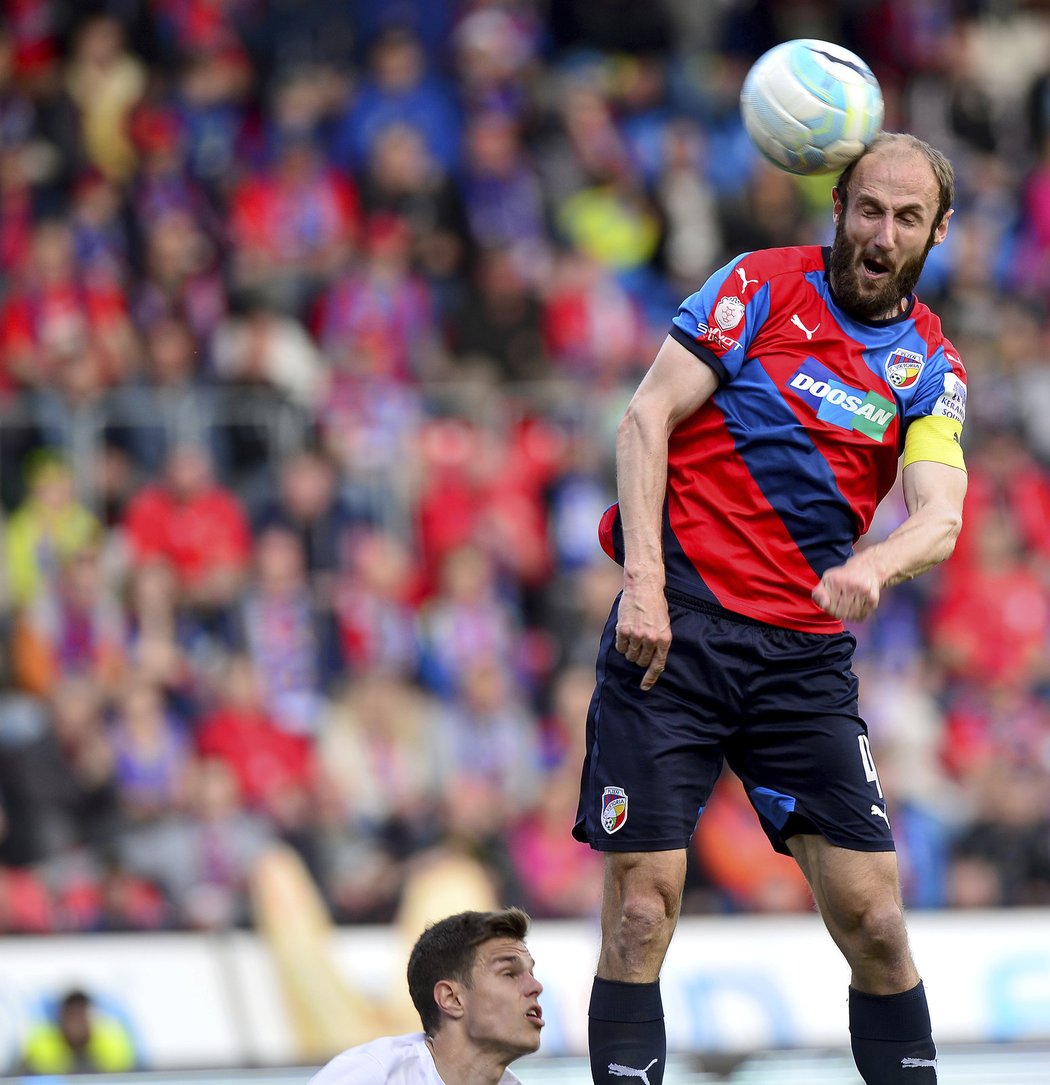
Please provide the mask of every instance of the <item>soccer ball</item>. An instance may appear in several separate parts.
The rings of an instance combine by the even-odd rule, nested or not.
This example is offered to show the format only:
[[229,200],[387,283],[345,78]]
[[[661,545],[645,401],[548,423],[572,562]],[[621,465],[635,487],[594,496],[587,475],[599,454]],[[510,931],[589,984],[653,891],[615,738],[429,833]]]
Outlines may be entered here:
[[841,169],[857,157],[880,131],[885,110],[880,85],[866,63],[852,52],[836,44],[812,39],[798,39],[779,44],[761,56],[747,74],[741,92],[741,112],[746,130],[758,150],[777,167],[798,175],[830,173]]

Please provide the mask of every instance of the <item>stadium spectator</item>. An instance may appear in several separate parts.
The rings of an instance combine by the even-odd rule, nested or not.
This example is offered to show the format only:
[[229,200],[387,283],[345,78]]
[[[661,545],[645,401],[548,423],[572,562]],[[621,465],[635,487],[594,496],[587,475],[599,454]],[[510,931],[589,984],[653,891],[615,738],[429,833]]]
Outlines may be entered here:
[[214,703],[199,717],[194,732],[195,747],[203,758],[218,758],[228,764],[236,777],[242,801],[249,809],[260,812],[282,828],[301,821],[313,782],[314,764],[312,744],[306,736],[292,734],[278,726],[272,714],[267,711],[263,699],[263,682],[253,661],[247,655],[230,655],[215,679]]
[[322,848],[322,882],[338,914],[345,919],[393,914],[412,858],[432,846],[440,835],[439,810],[441,787],[446,783],[441,770],[440,733],[435,725],[436,709],[431,699],[400,677],[377,670],[364,674],[334,701],[317,745],[319,789],[325,803]]
[[511,818],[508,826],[509,854],[515,873],[515,883],[521,887],[523,903],[536,918],[562,918],[577,917],[591,919],[600,905],[601,859],[593,855],[582,856],[564,829],[567,819],[572,818],[578,794],[576,762],[563,765],[548,774],[529,802],[525,802],[521,817]]
[[247,923],[250,917],[246,885],[255,860],[276,837],[273,829],[262,816],[242,809],[237,779],[227,761],[210,756],[196,761],[188,785],[188,800],[183,808],[154,821],[145,822],[120,836],[117,853],[124,868],[162,887],[172,907],[176,922],[185,928],[200,930],[222,929]]
[[354,546],[353,537],[361,521],[342,489],[338,467],[322,449],[306,447],[294,452],[277,465],[277,487],[256,511],[253,527],[256,534],[275,524],[294,532],[301,543],[308,573],[322,597],[327,595],[337,575],[348,566]]
[[317,339],[333,370],[329,398],[338,403],[342,396],[353,397],[362,383],[412,383],[437,374],[441,359],[436,308],[430,287],[410,264],[412,239],[409,223],[398,217],[382,213],[369,219],[363,227],[362,260],[334,281],[319,300],[317,323]]
[[117,1018],[107,1013],[84,991],[77,989],[68,992],[58,999],[51,1013],[44,1019],[32,1025],[23,1042],[20,1071],[32,1075],[56,1075],[76,1073],[123,1073],[136,1069],[138,1060],[132,1039],[127,1029]]
[[429,150],[425,133],[412,124],[397,120],[390,123],[378,133],[362,177],[360,194],[363,211],[367,219],[392,217],[404,222],[409,230],[413,260],[431,286],[454,289],[462,275],[469,242],[464,215],[462,193],[448,170],[440,165]]
[[0,757],[0,785],[4,798],[6,833],[0,844],[0,856],[13,865],[38,864],[84,847],[102,848],[110,845],[123,824],[115,778],[115,759],[105,733],[102,697],[98,688],[88,679],[67,676],[49,690],[46,702],[23,704],[19,737],[4,748]]
[[549,229],[543,189],[538,171],[528,159],[520,130],[521,121],[504,110],[490,109],[472,114],[466,123],[464,163],[460,180],[469,232],[476,246],[483,251],[502,249],[511,253],[521,274],[537,276],[542,266],[540,262],[549,243]]
[[469,283],[451,303],[445,315],[447,345],[454,357],[453,369],[458,373],[478,375],[496,383],[541,380],[549,377],[551,368],[542,343],[540,302],[536,291],[531,287],[510,250],[501,247],[479,252],[472,269]]
[[104,175],[117,180],[124,180],[132,174],[136,166],[136,153],[128,131],[130,114],[146,89],[147,73],[141,60],[127,50],[123,25],[115,16],[100,14],[86,20],[78,27],[65,75],[70,96],[80,112],[80,124],[85,152],[92,165]]
[[65,555],[59,565],[54,582],[19,613],[15,620],[11,638],[12,678],[22,690],[45,697],[64,678],[84,677],[108,692],[114,690],[125,670],[125,615],[115,594],[108,585],[98,542],[94,541]]
[[[162,318],[182,319],[189,325],[197,342],[207,345],[230,305],[222,277],[218,240],[209,233],[201,212],[185,204],[195,202],[192,198],[145,192],[137,196],[137,220],[141,234],[143,271],[128,288],[132,315],[137,327],[145,334]],[[170,183],[180,186],[181,178]]]
[[110,423],[106,429],[109,442],[126,450],[134,465],[146,478],[152,478],[161,472],[173,448],[179,445],[201,445],[217,464],[225,465],[230,457],[225,431],[219,428],[221,404],[214,386],[201,380],[200,355],[191,327],[181,316],[164,315],[151,322],[144,344],[144,363],[140,377],[125,382],[110,397]]
[[348,177],[330,169],[311,135],[291,132],[282,135],[270,166],[246,177],[230,196],[230,232],[233,280],[238,291],[255,290],[279,309],[293,313],[301,312],[335,276],[351,255],[360,215],[356,188]]
[[96,544],[99,538],[101,527],[96,518],[75,496],[73,475],[68,465],[60,456],[44,451],[30,458],[26,466],[28,492],[25,499],[12,513],[6,524],[4,538],[8,600],[13,607],[20,608],[31,603],[42,590],[54,590],[61,566],[69,556]]
[[124,524],[134,566],[161,559],[170,562],[186,603],[207,612],[222,611],[236,601],[247,571],[251,546],[248,521],[239,499],[216,480],[209,454],[198,445],[174,445],[167,454],[163,475],[144,486],[127,506]]
[[459,780],[466,779],[487,785],[492,793],[499,796],[504,818],[514,821],[533,800],[541,786],[538,722],[503,660],[481,650],[458,664],[456,688],[443,706],[436,725],[440,734],[439,759],[447,789],[456,790]]
[[372,156],[376,141],[391,122],[410,123],[425,136],[430,154],[446,170],[456,165],[460,140],[460,119],[453,88],[429,68],[429,62],[420,39],[412,27],[394,25],[384,30],[369,45],[367,72],[335,126],[330,152],[334,164],[359,173]]
[[374,529],[357,531],[347,549],[346,570],[335,586],[334,606],[342,652],[352,673],[360,678],[377,671],[412,679],[418,676],[421,660],[421,649],[418,613],[421,579],[409,548],[403,540],[389,532]]
[[1010,516],[994,513],[981,518],[969,527],[971,544],[976,550],[976,561],[967,579],[966,590],[947,594],[930,614],[930,636],[935,658],[955,678],[993,688],[1000,686],[1008,688],[1043,686],[1050,680],[1050,589],[1023,554],[1016,526]]
[[123,292],[119,285],[108,279],[88,281],[75,262],[72,231],[68,222],[55,218],[38,223],[34,230],[30,255],[26,266],[19,271],[15,288],[6,293],[0,313],[0,343],[4,352],[3,376],[7,381],[27,387],[42,386],[61,375],[63,368],[79,357],[90,345],[99,353],[103,381],[125,377],[131,370],[129,359],[134,347]]
[[298,535],[283,526],[273,525],[264,530],[255,543],[253,568],[231,619],[233,644],[250,658],[259,676],[264,706],[278,727],[292,735],[315,736],[320,726],[327,695],[343,677],[344,665],[334,618],[328,602],[315,597],[306,574],[305,555]]
[[115,780],[123,810],[131,822],[147,821],[164,815],[180,807],[185,799],[190,768],[192,748],[186,721],[178,718],[166,704],[161,690],[145,681],[132,678],[121,692],[110,725],[109,740],[115,756]]

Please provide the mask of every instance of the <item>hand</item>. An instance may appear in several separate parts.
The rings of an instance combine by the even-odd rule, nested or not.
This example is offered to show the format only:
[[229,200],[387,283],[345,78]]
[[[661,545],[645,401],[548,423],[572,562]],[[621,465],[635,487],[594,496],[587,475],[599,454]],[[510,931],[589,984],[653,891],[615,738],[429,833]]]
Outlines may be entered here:
[[640,684],[642,691],[650,690],[664,670],[672,638],[667,603],[662,590],[631,588],[625,587],[619,603],[615,647],[631,662],[646,668]]
[[829,614],[843,621],[865,619],[876,609],[880,600],[881,584],[878,576],[871,564],[857,557],[841,565],[827,570],[811,594],[815,603]]

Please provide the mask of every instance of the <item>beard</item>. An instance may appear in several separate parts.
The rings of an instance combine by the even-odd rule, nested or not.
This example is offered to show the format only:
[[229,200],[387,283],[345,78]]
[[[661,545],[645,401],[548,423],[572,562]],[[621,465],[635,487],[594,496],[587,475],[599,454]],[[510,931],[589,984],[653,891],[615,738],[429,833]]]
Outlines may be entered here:
[[829,261],[830,280],[836,301],[842,309],[854,316],[866,320],[884,319],[898,311],[900,302],[913,292],[921,274],[928,254],[934,243],[935,228],[931,233],[921,254],[906,261],[891,273],[871,292],[862,290],[859,275],[854,263],[855,255],[852,244],[846,239],[842,215],[837,223]]

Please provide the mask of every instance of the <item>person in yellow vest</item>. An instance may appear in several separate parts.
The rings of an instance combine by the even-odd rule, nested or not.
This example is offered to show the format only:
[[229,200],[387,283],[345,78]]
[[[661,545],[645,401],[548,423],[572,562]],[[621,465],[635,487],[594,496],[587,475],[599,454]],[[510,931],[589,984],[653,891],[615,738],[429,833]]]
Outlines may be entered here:
[[28,1074],[59,1074],[85,1072],[120,1072],[136,1069],[137,1059],[133,1042],[126,1028],[114,1018],[98,1011],[85,991],[74,990],[67,993],[59,1002],[55,1019],[38,1023],[31,1028],[23,1046],[21,1072]]

